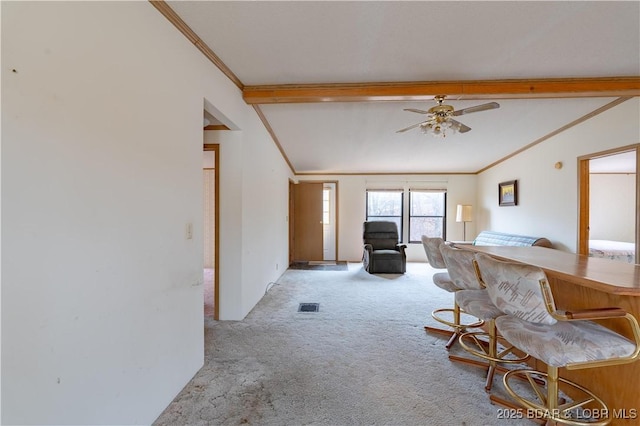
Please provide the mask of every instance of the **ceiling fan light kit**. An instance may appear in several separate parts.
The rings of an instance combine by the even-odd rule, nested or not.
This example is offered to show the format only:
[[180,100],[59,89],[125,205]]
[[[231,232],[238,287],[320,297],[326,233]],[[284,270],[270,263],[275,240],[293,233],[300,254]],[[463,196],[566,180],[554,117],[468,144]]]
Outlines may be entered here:
[[419,126],[423,134],[428,134],[434,137],[445,138],[447,134],[462,133],[466,133],[472,129],[451,117],[487,110],[499,108],[499,104],[495,102],[488,103],[467,108],[460,110],[455,110],[452,106],[443,104],[446,95],[439,95],[434,98],[438,105],[432,107],[427,111],[410,108],[403,110],[427,115],[427,120],[397,131],[397,134],[415,128]]
[[455,123],[451,121],[444,119],[436,118],[434,119],[419,125],[423,134],[429,134],[434,137],[445,138],[449,134],[453,134],[457,132],[460,128],[459,123]]

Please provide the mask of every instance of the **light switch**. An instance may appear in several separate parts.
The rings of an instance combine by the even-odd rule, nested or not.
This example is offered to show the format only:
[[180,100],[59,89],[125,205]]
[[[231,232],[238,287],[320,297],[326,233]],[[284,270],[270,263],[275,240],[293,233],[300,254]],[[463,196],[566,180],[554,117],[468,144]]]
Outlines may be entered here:
[[192,239],[193,237],[193,224],[190,222],[186,224],[185,231],[185,235],[186,239]]

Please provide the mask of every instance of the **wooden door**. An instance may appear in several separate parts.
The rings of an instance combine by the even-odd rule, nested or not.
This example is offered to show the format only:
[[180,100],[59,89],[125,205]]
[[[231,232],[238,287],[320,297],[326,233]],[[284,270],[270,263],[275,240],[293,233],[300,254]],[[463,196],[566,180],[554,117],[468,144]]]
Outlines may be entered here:
[[294,219],[294,261],[323,261],[323,226],[322,221],[323,201],[322,197],[323,191],[323,183],[301,182],[293,186],[295,218]]

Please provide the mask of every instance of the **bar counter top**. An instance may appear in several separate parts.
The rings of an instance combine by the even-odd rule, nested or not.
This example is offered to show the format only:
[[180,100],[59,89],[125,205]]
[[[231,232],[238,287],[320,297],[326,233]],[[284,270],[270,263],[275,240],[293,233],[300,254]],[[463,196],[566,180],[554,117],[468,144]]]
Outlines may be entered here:
[[499,259],[518,262],[536,266],[544,270],[548,275],[552,275],[565,281],[607,293],[618,295],[635,296],[640,297],[640,265],[631,264],[560,251],[555,249],[534,246],[528,247],[500,246],[479,246],[460,244],[453,244],[457,247],[487,254]]

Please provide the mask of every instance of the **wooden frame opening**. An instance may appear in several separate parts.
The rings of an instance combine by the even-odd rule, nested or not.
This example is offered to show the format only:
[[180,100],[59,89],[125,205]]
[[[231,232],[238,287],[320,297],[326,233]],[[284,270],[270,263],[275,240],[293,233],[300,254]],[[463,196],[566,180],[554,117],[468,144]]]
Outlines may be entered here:
[[214,283],[214,321],[219,319],[220,304],[219,289],[219,244],[220,216],[219,200],[220,196],[219,175],[220,177],[220,165],[219,144],[204,144],[203,151],[214,151],[214,157],[214,218]]
[[635,262],[638,263],[640,258],[640,175],[637,168],[640,163],[640,144],[635,144],[627,146],[585,155],[578,158],[578,233],[577,250],[578,254],[589,255],[590,223],[590,161],[595,159],[632,151],[635,152],[636,162],[635,189]]

